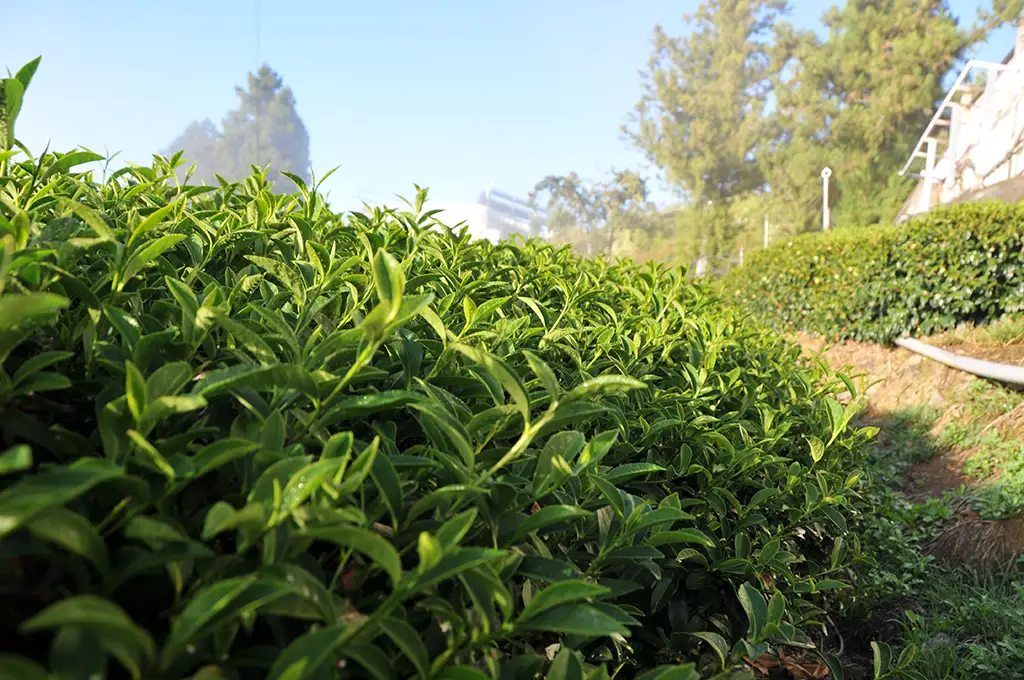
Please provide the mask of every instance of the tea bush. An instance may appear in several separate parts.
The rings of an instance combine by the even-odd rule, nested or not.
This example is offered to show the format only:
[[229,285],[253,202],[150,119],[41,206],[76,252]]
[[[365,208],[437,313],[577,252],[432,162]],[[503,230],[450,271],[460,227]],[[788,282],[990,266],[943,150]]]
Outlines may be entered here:
[[274,194],[262,173],[216,187],[180,185],[174,178],[178,157],[116,171],[102,184],[73,168],[96,157],[86,151],[21,160],[7,151],[8,172],[0,177],[0,451],[0,678],[421,678],[696,678],[730,672],[780,644],[814,647],[808,633],[850,580],[851,566],[865,559],[847,523],[858,518],[862,431],[847,430],[857,402],[844,408],[833,397],[845,381],[801,361],[798,348],[742,322],[680,270],[587,260],[541,242],[493,245],[439,224],[420,190],[409,209],[333,215],[315,187]]
[[901,225],[843,229],[806,235],[754,254],[747,265],[730,273],[723,283],[731,298],[740,306],[779,330],[801,330],[830,338],[887,342],[902,336],[924,336],[962,324],[991,321],[1024,308],[1024,206],[991,201],[941,207]]

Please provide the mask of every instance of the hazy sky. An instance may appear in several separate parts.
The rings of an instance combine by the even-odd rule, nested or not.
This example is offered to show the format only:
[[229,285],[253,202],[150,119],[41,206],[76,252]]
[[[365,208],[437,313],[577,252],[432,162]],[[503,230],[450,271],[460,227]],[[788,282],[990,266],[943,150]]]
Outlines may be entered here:
[[[644,158],[621,139],[619,130],[640,95],[640,71],[650,55],[652,27],[658,22],[674,35],[683,30],[682,15],[696,7],[696,0],[521,0],[517,1],[443,0],[434,3],[390,0],[288,3],[275,0],[239,0],[152,2],[101,0],[0,0],[4,26],[0,65],[14,70],[41,53],[43,59],[18,122],[17,136],[37,153],[50,141],[53,149],[66,151],[79,144],[99,153],[120,151],[119,161],[144,162],[175,138],[191,120],[208,117],[217,122],[237,101],[233,88],[262,60],[278,71],[295,93],[298,109],[310,133],[312,162],[317,173],[339,164],[341,168],[325,185],[336,209],[358,205],[358,199],[386,200],[396,193],[411,196],[413,182],[430,187],[432,199],[439,203],[470,202],[492,181],[500,189],[524,196],[543,175],[576,172],[595,179],[612,168],[645,167]],[[793,0],[795,23],[814,27],[827,3],[823,0]],[[1013,45],[1013,29],[1002,29],[975,56],[999,61]],[[968,22],[985,0],[951,0],[955,13]]]

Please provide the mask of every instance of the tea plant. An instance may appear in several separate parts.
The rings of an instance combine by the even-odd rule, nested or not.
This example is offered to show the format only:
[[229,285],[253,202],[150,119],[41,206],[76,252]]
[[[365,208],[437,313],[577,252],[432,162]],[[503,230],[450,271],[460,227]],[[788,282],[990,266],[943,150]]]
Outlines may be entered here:
[[95,156],[84,151],[23,159],[6,150],[9,169],[0,179],[0,426],[6,451],[0,455],[0,678],[414,678],[698,678],[731,671],[781,644],[809,647],[832,597],[848,586],[852,566],[866,559],[847,524],[860,518],[862,442],[871,432],[849,430],[858,405],[841,406],[831,395],[854,386],[800,359],[799,349],[745,323],[679,270],[584,259],[541,242],[492,245],[441,225],[420,189],[408,209],[334,215],[314,185],[276,194],[258,168],[245,182],[193,187],[175,180],[178,156],[119,170],[102,184],[74,168]]
[[723,285],[737,304],[778,330],[801,330],[832,338],[887,342],[899,337],[929,335],[964,324],[978,324],[993,321],[1024,308],[1024,206],[991,201],[941,207],[901,225],[852,228],[805,235],[755,254],[745,266],[730,272]]

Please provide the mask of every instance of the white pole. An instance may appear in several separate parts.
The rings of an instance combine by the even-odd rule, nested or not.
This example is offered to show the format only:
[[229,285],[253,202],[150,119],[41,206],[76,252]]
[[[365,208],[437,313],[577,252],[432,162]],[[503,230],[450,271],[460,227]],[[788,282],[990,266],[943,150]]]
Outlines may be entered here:
[[764,216],[763,241],[763,247],[768,249],[769,241],[769,223],[767,215]]
[[825,167],[821,172],[821,176],[823,181],[823,230],[829,230],[830,226],[829,188],[829,179],[833,171],[829,167]]
[[744,248],[741,246],[739,249],[739,265],[742,266],[744,262]]

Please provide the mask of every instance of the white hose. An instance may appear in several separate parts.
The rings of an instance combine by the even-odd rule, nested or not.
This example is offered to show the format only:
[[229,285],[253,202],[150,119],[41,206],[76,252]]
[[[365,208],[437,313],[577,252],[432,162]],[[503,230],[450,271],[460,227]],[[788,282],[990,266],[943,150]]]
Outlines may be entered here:
[[940,349],[910,338],[903,338],[895,341],[896,345],[915,353],[934,360],[947,366],[981,377],[1005,383],[1024,386],[1024,367],[1009,365],[962,356]]

